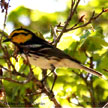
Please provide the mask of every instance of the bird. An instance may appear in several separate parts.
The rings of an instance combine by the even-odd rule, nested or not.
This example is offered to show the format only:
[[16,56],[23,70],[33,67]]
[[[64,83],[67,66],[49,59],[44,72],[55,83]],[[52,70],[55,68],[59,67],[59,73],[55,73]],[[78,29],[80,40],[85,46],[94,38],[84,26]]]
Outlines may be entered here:
[[42,38],[41,38],[31,31],[27,29],[20,27],[22,28],[20,28],[13,30],[10,34],[3,42],[11,42],[16,46],[18,47],[19,51],[20,54],[23,55],[24,59],[27,55],[29,61],[31,65],[34,65],[41,68],[42,69],[51,69],[52,67],[52,66],[56,68],[64,67],[68,68],[79,69],[85,70],[87,72],[96,76],[104,78],[104,75],[101,73],[91,68],[87,67],[82,64],[77,60],[73,58],[67,54],[65,53],[61,50],[57,48],[53,45]]

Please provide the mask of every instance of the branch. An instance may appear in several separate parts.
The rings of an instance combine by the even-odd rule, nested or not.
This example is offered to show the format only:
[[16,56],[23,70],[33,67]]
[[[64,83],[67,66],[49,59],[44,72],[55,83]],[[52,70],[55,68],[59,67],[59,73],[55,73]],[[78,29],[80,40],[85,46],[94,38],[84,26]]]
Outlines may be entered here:
[[67,27],[69,24],[69,23],[71,20],[73,16],[76,11],[78,5],[80,1],[81,0],[77,0],[76,4],[75,5],[75,1],[72,0],[71,6],[70,13],[66,21],[65,20],[65,24],[62,29],[62,30],[59,35],[57,39],[56,40],[56,41],[54,45],[56,46],[57,44],[60,40],[60,39],[65,31]]
[[[7,108],[10,108],[7,100],[6,93],[4,86],[1,79],[0,80],[0,100],[5,101],[1,103],[4,103],[2,104],[7,106]],[[1,67],[0,70],[0,76],[3,76],[3,72]]]
[[[44,93],[48,96],[50,100],[54,102],[55,106],[61,108],[61,105],[59,104],[54,96],[54,94],[55,93],[51,92],[50,91],[45,84],[44,86],[43,83],[41,81],[37,80],[37,79],[34,75],[30,64],[28,63],[26,64],[29,64],[30,71],[28,76],[27,76],[24,74],[22,74],[16,71],[17,70],[11,71],[11,70],[6,68],[1,65],[0,64],[0,68],[1,68],[7,71],[8,72],[12,73],[12,75],[20,76],[26,78],[26,80],[22,81],[13,80],[12,78],[4,77],[0,76],[0,79],[3,79],[8,81],[11,82],[23,85],[24,84],[26,84],[30,82],[30,81],[34,81],[32,82],[35,83],[36,86],[40,89],[41,89],[42,93]],[[7,54],[5,54],[6,52],[3,53],[7,56]],[[9,59],[9,57],[7,57],[5,58]],[[30,60],[26,61],[29,62],[29,61]],[[12,66],[12,64],[9,65]]]
[[95,100],[93,89],[93,83],[92,79],[89,81],[87,81],[87,78],[82,75],[84,74],[78,74],[77,72],[73,71],[72,72],[78,76],[82,79],[83,79],[83,80],[85,83],[89,92],[91,99],[91,103],[92,107],[95,107],[96,102],[95,104],[96,101]]
[[4,27],[5,30],[6,24],[7,17],[9,5],[10,0],[7,1],[9,2],[4,1],[6,0],[1,0],[0,2],[2,13],[5,12],[4,25],[3,23]]
[[108,108],[108,102],[102,107],[103,108]]
[[93,15],[95,15],[95,11],[93,12],[89,20],[87,20],[89,21],[84,24],[79,26],[76,26],[81,22],[79,22],[72,27],[65,30],[65,32],[66,32],[80,28],[84,27],[91,23],[92,21],[97,19],[99,17],[105,12],[106,12],[105,9],[101,9],[103,10],[96,16]]
[[12,71],[6,68],[1,65],[0,64],[0,68],[1,68],[7,71],[8,72],[12,73],[13,75],[18,76],[25,77],[26,79],[27,76],[25,74],[14,71]]

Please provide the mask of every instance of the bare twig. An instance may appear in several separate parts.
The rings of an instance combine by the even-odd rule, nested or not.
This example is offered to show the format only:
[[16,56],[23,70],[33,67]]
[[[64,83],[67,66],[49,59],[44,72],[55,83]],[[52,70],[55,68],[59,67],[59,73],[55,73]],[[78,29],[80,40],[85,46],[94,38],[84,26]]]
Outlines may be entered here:
[[77,29],[83,27],[88,26],[86,25],[90,24],[93,19],[95,12],[93,12],[92,15],[87,23],[84,24],[76,27],[77,26],[74,26],[65,30],[65,32],[66,32]]
[[[80,28],[87,26],[89,24],[94,20],[95,20],[105,12],[103,8],[102,10],[98,15],[94,16],[95,15],[95,11],[93,12],[89,20],[87,20],[89,21],[84,24],[79,26],[78,27],[76,23],[73,27],[72,27],[65,30],[65,32],[66,32]],[[79,23],[78,22],[78,24],[79,24]]]
[[69,23],[71,20],[73,16],[76,11],[78,5],[80,1],[81,0],[77,0],[76,4],[75,5],[75,0],[74,1],[72,0],[71,6],[70,13],[66,21],[65,20],[65,24],[62,29],[62,30],[59,35],[54,45],[56,46],[63,34],[69,24]]
[[10,0],[7,1],[9,2],[4,1],[6,0],[1,0],[0,3],[2,11],[3,13],[5,10],[5,15],[4,22],[3,26],[4,24],[4,28],[5,30],[7,17],[9,5]]
[[53,40],[52,44],[55,44],[57,37],[56,33],[57,27],[55,27],[51,26],[51,32],[53,36]]
[[[5,89],[1,79],[0,80],[0,100],[3,100],[8,108],[10,108],[7,100],[6,95]],[[3,76],[3,72],[1,67],[0,69],[0,74],[1,78]]]
[[102,107],[103,108],[108,108],[108,102]]
[[8,72],[12,73],[14,75],[24,77],[26,78],[27,76],[25,74],[14,71],[12,71],[6,68],[1,65],[0,64],[0,68],[1,68],[7,71]]
[[28,80],[22,81],[17,81],[7,77],[3,78],[4,77],[0,77],[0,79],[2,79],[12,82],[20,84],[27,84],[27,83],[31,81],[27,79]]

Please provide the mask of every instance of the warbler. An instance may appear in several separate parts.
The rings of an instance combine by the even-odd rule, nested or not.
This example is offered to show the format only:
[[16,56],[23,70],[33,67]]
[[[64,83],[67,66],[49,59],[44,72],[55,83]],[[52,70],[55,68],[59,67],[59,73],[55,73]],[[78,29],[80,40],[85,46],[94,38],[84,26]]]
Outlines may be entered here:
[[25,55],[27,56],[29,61],[31,65],[34,65],[39,67],[43,69],[51,69],[53,65],[55,68],[62,67],[73,68],[78,69],[82,69],[86,71],[87,71],[87,72],[100,77],[104,77],[103,76],[101,73],[94,70],[85,66],[75,59],[66,54],[62,51],[54,46],[50,43],[49,43],[42,38],[38,37],[36,34],[29,30],[24,28],[20,28],[16,29],[10,33],[9,37],[5,40],[3,41],[6,42],[10,41],[11,42],[18,47],[19,51],[19,53],[25,56]]

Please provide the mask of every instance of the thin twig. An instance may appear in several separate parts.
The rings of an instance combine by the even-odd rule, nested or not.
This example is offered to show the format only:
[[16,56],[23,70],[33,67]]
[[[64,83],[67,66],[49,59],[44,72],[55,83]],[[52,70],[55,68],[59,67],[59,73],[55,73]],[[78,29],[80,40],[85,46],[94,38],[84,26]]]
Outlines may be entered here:
[[23,77],[27,78],[25,77],[27,77],[25,74],[14,71],[12,71],[6,68],[1,65],[0,64],[0,68],[1,68],[7,71],[8,72],[13,73],[11,74],[18,76],[16,75]]
[[12,82],[20,84],[27,84],[27,83],[31,81],[27,79],[28,80],[22,81],[17,81],[7,77],[3,78],[4,77],[0,77],[0,79],[2,79]]
[[83,27],[88,26],[86,25],[90,24],[93,19],[95,12],[95,10],[92,14],[92,15],[87,23],[84,24],[76,27],[77,26],[74,26],[65,30],[65,32],[66,32],[77,29]]
[[37,80],[33,73],[30,63],[28,57],[28,55],[26,55],[26,59],[30,68],[30,75],[32,75],[32,77],[27,79],[31,80],[38,85],[39,88],[43,90],[41,91],[44,92],[48,97],[49,95],[50,100],[52,100],[54,102],[55,106],[55,108],[59,108],[57,107],[61,108],[61,106],[57,101],[54,96],[54,93],[49,90],[50,89],[46,87],[48,86],[44,85],[43,84],[41,81]]
[[53,36],[53,40],[52,45],[55,44],[57,37],[56,33],[57,27],[58,26],[55,27],[51,26],[51,32]]
[[92,21],[97,19],[99,17],[105,12],[103,8],[102,10],[97,16],[93,16],[95,15],[95,11],[93,12],[89,20],[87,20],[89,21],[84,24],[76,27],[76,25],[75,27],[76,23],[74,26],[65,30],[64,32],[66,32],[80,28],[84,27],[91,23]]
[[6,26],[7,15],[8,13],[9,4],[10,0],[8,0],[8,3],[5,2],[6,6],[5,7],[5,13],[4,26],[4,30]]
[[74,0],[74,3],[73,0],[72,1],[71,6],[70,13],[66,21],[65,20],[65,24],[63,28],[62,29],[62,30],[59,35],[54,45],[56,46],[58,42],[59,42],[61,37],[62,37],[63,34],[69,24],[69,23],[71,20],[73,16],[76,11],[78,5],[80,1],[81,0],[77,0],[76,5]]

